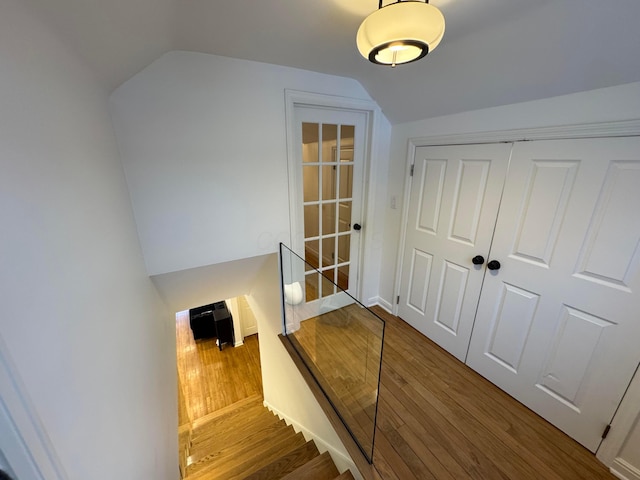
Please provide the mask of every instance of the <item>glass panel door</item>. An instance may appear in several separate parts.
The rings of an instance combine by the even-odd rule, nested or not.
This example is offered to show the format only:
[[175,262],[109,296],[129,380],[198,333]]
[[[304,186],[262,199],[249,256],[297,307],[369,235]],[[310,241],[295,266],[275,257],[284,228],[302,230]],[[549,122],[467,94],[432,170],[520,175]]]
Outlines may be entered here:
[[304,253],[306,261],[321,272],[321,276],[314,271],[307,271],[305,277],[305,300],[308,302],[333,295],[336,289],[332,282],[337,283],[339,287],[345,290],[349,289],[349,279],[352,261],[351,245],[354,181],[354,142],[356,126],[347,124],[302,122],[302,157],[304,244]]

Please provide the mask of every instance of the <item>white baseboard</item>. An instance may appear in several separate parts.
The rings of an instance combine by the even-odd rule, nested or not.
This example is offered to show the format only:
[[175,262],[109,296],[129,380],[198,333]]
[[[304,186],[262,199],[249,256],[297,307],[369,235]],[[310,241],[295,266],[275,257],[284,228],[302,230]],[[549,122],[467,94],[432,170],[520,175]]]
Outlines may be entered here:
[[258,329],[257,325],[255,325],[248,328],[244,329],[243,334],[244,337],[250,336],[258,333]]
[[389,302],[382,298],[378,296],[374,297],[373,297],[368,300],[368,306],[378,305],[379,306],[389,313],[392,313],[393,305]]
[[613,462],[610,468],[611,473],[622,480],[640,480],[640,470],[627,462],[621,458],[617,457]]
[[341,473],[349,469],[356,480],[363,480],[359,471],[353,460],[341,452],[311,431],[270,404],[266,401],[263,402],[265,407],[282,419],[289,425],[292,425],[296,432],[302,432],[307,441],[313,440],[321,454],[328,451],[338,470]]

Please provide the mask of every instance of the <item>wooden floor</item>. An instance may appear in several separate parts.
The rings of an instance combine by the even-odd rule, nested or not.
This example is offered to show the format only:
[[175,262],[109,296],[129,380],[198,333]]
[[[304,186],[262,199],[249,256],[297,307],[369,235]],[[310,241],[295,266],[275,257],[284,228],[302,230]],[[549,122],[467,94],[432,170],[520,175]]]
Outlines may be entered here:
[[[441,480],[477,479],[550,480],[593,480],[614,478],[595,456],[551,425],[490,383],[402,321],[378,308],[373,308],[386,322],[377,428],[375,440],[374,464],[380,478],[386,480],[436,479]],[[247,337],[245,347],[226,348],[220,353],[212,340],[193,341],[187,317],[178,320],[178,370],[188,415],[194,420],[262,391],[257,337]],[[342,343],[347,355],[352,355],[354,341]],[[334,350],[332,357],[344,355]],[[331,346],[338,348],[337,339]]]
[[378,389],[379,369],[381,359],[383,322],[367,310],[355,304],[300,322],[300,329],[289,337],[311,371],[322,385],[323,389],[364,450],[370,455],[372,450],[374,431],[376,393]]
[[455,479],[580,480],[614,479],[607,469],[587,450],[436,345],[404,322],[378,308],[373,308],[386,322],[377,430],[375,439],[374,464],[381,477],[386,480],[434,479],[451,480]]
[[215,338],[194,340],[189,324],[189,312],[181,312],[176,317],[177,362],[179,386],[179,418],[180,425],[191,422],[240,401],[255,395],[262,396],[262,384],[259,353],[258,335],[246,337],[242,346],[234,347],[226,344],[221,352],[218,348]]

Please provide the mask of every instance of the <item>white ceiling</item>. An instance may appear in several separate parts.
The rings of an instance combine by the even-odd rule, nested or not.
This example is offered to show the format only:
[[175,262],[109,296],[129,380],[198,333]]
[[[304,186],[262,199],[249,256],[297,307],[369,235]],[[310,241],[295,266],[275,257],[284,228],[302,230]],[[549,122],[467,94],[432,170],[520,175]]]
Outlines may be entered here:
[[447,23],[445,36],[438,49],[419,62],[393,68],[372,65],[357,53],[354,36],[362,19],[378,7],[375,0],[26,0],[95,71],[108,89],[112,90],[164,53],[171,50],[190,50],[283,65],[354,78],[364,86],[393,124],[469,110],[548,97],[620,84],[640,81],[640,0],[616,0],[612,2],[597,0],[432,0],[444,13]]

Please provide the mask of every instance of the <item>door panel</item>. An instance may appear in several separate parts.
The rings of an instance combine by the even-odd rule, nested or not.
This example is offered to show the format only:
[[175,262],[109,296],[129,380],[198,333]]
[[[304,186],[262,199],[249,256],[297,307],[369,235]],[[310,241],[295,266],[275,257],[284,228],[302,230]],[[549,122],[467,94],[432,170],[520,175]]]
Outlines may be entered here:
[[488,256],[508,162],[511,144],[483,145],[428,147],[417,147],[414,162],[414,174],[411,187],[400,293],[399,316],[463,361],[467,350],[484,271],[480,266],[473,266],[471,259],[477,255]]
[[518,257],[522,260],[540,264],[542,266],[548,266],[557,238],[578,167],[578,162],[554,162],[534,161],[527,182],[525,198],[517,229],[517,237],[513,251],[511,255]]
[[440,281],[440,287],[436,304],[435,323],[451,333],[451,334],[456,335],[458,331],[463,301],[469,273],[469,269],[455,264],[445,260],[442,269],[442,275]]
[[496,362],[514,373],[518,372],[523,353],[539,298],[536,294],[503,282],[499,295],[496,299],[490,330],[487,340],[486,352],[489,357]]
[[609,422],[639,362],[640,313],[640,138],[616,138],[525,142],[515,144],[495,231],[490,257],[501,262],[501,269],[487,272],[481,294],[467,361],[470,366],[594,452],[598,446],[603,429]]
[[429,290],[429,282],[431,274],[431,269],[433,258],[430,254],[414,248],[411,253],[412,257],[410,268],[407,301],[408,305],[422,315],[426,315],[426,308],[427,294]]
[[418,218],[416,229],[428,233],[437,234],[437,229],[443,192],[445,174],[446,170],[446,160],[425,160],[423,164],[418,205],[419,212],[417,216]]
[[361,113],[299,106],[295,108],[296,122],[298,129],[296,142],[300,147],[300,158],[296,166],[296,184],[291,192],[297,196],[297,211],[293,212],[295,230],[292,234],[292,246],[295,251],[303,253],[305,260],[321,272],[321,276],[311,269],[307,269],[303,284],[305,301],[309,303],[338,293],[333,283],[357,297],[359,266],[360,233],[352,231],[352,224],[360,222],[363,183],[366,115]]
[[464,159],[459,161],[457,179],[455,187],[454,204],[451,214],[451,223],[449,236],[450,240],[456,240],[473,247],[476,241],[480,216],[483,206],[483,199],[486,191],[489,169],[491,160],[470,160]]
[[[640,216],[637,209],[640,204],[640,164],[636,162],[627,162],[618,161],[611,162],[591,225],[582,248],[578,268],[575,274],[585,280],[629,291],[630,282],[637,277],[640,251],[637,234],[640,229]],[[611,250],[611,245],[615,245],[615,250]]]

